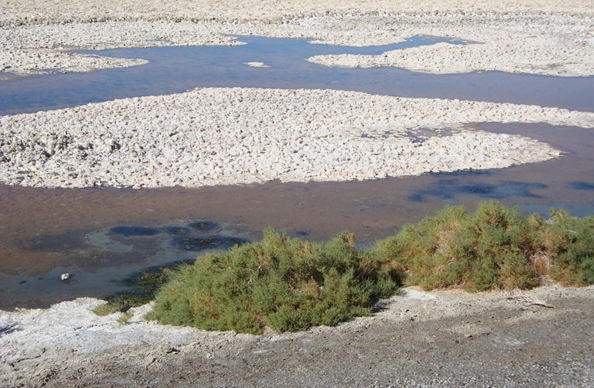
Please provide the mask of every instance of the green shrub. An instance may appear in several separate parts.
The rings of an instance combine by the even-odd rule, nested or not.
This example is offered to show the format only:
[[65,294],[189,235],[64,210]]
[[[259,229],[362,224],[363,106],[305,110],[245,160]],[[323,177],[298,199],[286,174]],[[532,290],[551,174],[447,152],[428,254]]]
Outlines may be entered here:
[[316,325],[333,325],[357,316],[369,315],[376,299],[391,296],[397,291],[399,274],[392,263],[381,259],[375,253],[356,249],[354,236],[346,232],[326,244],[314,243],[289,238],[272,230],[266,230],[262,241],[235,247],[231,251],[208,254],[197,259],[193,265],[187,265],[173,272],[168,283],[158,292],[154,309],[147,317],[167,324],[192,326],[208,330],[231,330],[248,333],[261,333],[265,325],[281,332],[303,330]]
[[400,269],[405,271],[407,284],[418,285],[428,289],[456,286],[461,286],[470,291],[479,291],[496,288],[501,289],[530,288],[539,284],[542,277],[549,276],[565,284],[582,285],[594,283],[594,238],[592,217],[581,219],[569,216],[563,211],[551,210],[552,222],[545,222],[538,214],[523,218],[517,210],[507,208],[495,201],[481,202],[474,214],[468,214],[461,206],[447,206],[435,216],[426,218],[416,225],[405,226],[397,235],[379,242],[376,247],[377,256],[397,263]]
[[551,223],[541,227],[542,242],[543,250],[549,259],[550,275],[553,279],[566,285],[574,285],[581,286],[594,284],[594,216],[581,219],[570,216],[564,211],[552,209],[551,214]]
[[193,326],[207,330],[231,330],[248,333],[260,333],[267,326],[279,331],[298,331],[317,325],[333,325],[357,316],[368,315],[377,299],[393,295],[402,281],[428,289],[448,287],[462,287],[470,291],[497,289],[532,288],[547,277],[567,285],[594,285],[594,217],[575,218],[560,210],[551,210],[551,219],[546,221],[539,215],[521,216],[516,209],[509,209],[494,201],[480,203],[475,213],[470,214],[461,206],[450,206],[414,225],[407,225],[396,235],[378,242],[373,249],[356,249],[354,235],[344,232],[328,243],[312,243],[291,238],[266,229],[262,241],[235,247],[229,251],[208,254],[198,258],[194,263],[174,263],[173,269],[153,268],[138,272],[129,279],[135,288],[130,292],[110,296],[108,305],[98,306],[97,314],[107,314],[128,309],[152,299],[157,290],[154,310],[146,317],[168,324]]
[[122,313],[122,314],[117,320],[118,323],[122,324],[126,324],[133,316],[133,314],[127,311],[127,312]]
[[93,310],[94,313],[99,316],[104,316],[112,314],[118,311],[120,311],[118,306],[115,305],[108,302],[97,307]]

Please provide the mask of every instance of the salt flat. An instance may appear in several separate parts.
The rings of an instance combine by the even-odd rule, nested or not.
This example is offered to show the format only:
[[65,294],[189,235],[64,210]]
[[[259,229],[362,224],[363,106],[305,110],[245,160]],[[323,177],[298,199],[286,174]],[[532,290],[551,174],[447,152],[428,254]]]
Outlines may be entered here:
[[[488,386],[545,385],[592,386],[592,287],[577,289],[548,286],[519,295],[507,293],[466,294],[456,291],[424,293],[416,289],[387,301],[374,317],[356,319],[334,328],[318,327],[303,333],[256,336],[204,332],[147,322],[141,317],[150,306],[138,308],[127,325],[115,322],[119,315],[96,317],[91,310],[103,302],[89,298],[60,303],[44,310],[0,311],[0,385],[5,386],[177,386],[432,386],[465,385]],[[52,111],[0,117],[0,182],[9,184],[42,187],[129,186],[138,188],[179,185],[187,187],[261,182],[271,180],[291,181],[368,179],[463,169],[490,169],[560,157],[560,152],[547,144],[524,137],[473,130],[468,124],[479,122],[535,122],[594,128],[594,114],[534,106],[451,100],[374,96],[362,93],[322,90],[203,89],[178,94],[125,99]],[[5,0],[0,5],[0,70],[26,76],[46,72],[74,72],[142,65],[144,60],[108,58],[71,53],[71,48],[90,49],[176,45],[237,45],[231,34],[305,38],[314,42],[360,46],[393,43],[418,34],[445,36],[473,42],[463,47],[445,44],[392,51],[376,56],[321,56],[310,60],[328,66],[395,66],[428,73],[453,73],[489,70],[559,76],[588,76],[594,74],[594,8],[591,0],[401,0],[230,0],[222,1],[194,0],[88,0]],[[529,303],[543,300],[555,308]]]
[[[231,88],[205,88],[177,94],[123,99],[51,111],[0,117],[0,179],[3,183],[42,187],[77,187],[108,186],[125,187],[200,186],[255,183],[275,180],[296,182],[362,180],[393,176],[416,175],[433,171],[500,168],[516,164],[543,161],[560,155],[558,151],[544,143],[516,135],[496,134],[464,128],[463,124],[478,122],[541,122],[594,128],[594,113],[572,111],[534,106],[439,99],[403,98],[333,90],[298,90]],[[415,130],[428,129],[431,136],[415,137]]]
[[190,45],[237,44],[228,34],[305,38],[318,42],[359,46],[400,42],[408,37],[420,34],[451,37],[476,42],[463,47],[448,45],[401,50],[374,57],[331,56],[312,58],[317,63],[342,66],[393,66],[434,73],[492,70],[562,76],[585,76],[594,74],[594,13],[591,0],[575,0],[560,2],[548,0],[498,1],[441,0],[437,1],[370,1],[362,3],[354,0],[295,1],[291,0],[282,2],[229,0],[222,4],[206,1],[175,0],[164,4],[158,1],[88,1],[26,0],[3,2],[0,6],[0,70],[24,74],[40,73],[52,69],[63,72],[84,71],[112,67],[133,66],[143,62],[87,57],[69,53],[68,49],[73,47],[87,49],[126,47],[148,47],[168,45]]

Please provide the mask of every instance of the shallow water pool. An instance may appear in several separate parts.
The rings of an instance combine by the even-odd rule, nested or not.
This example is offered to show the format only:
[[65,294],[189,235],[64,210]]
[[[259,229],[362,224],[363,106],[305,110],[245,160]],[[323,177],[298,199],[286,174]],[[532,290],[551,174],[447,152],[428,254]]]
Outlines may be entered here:
[[[462,172],[356,182],[270,183],[254,185],[209,187],[194,189],[172,188],[132,190],[128,189],[42,189],[0,185],[0,308],[45,306],[56,301],[83,296],[104,296],[127,288],[120,279],[140,269],[193,258],[207,249],[225,248],[235,243],[258,239],[263,228],[275,227],[291,235],[316,240],[328,239],[344,229],[356,232],[360,243],[365,244],[392,234],[405,223],[415,222],[449,203],[463,204],[472,210],[480,199],[496,199],[527,212],[547,213],[550,207],[561,207],[578,216],[594,215],[594,189],[593,130],[534,124],[491,124],[475,124],[478,129],[524,135],[547,142],[564,152],[563,157],[545,162],[494,170]],[[28,112],[125,97],[178,92],[201,86],[230,86],[344,89],[391,95],[454,98],[535,104],[594,111],[594,77],[570,78],[489,72],[452,75],[430,75],[389,68],[365,69],[329,68],[305,61],[311,55],[338,53],[374,54],[397,48],[439,42],[436,38],[416,37],[398,45],[357,48],[309,44],[304,40],[239,37],[247,45],[228,47],[176,47],[106,50],[101,55],[149,59],[149,65],[87,73],[46,75],[0,81],[0,114]],[[270,68],[258,68],[247,66],[245,62],[263,62]],[[60,273],[72,273],[70,282],[59,281]]]
[[[460,44],[473,44],[462,41],[432,37],[415,36],[402,43],[381,46],[355,47],[310,44],[307,40],[254,37],[237,37],[246,45],[228,46],[128,48],[98,51],[77,51],[83,53],[122,58],[141,58],[149,61],[147,65],[82,73],[40,75],[0,82],[0,114],[37,111],[130,97],[176,93],[199,87],[237,87],[335,89],[357,91],[395,96],[453,98],[482,101],[519,103],[561,107],[575,110],[594,111],[594,77],[559,77],[493,72],[441,75],[418,73],[390,67],[362,69],[328,67],[308,62],[310,56],[325,54],[379,54],[388,50],[434,44],[445,41]],[[271,67],[261,68],[247,66],[247,62],[261,62]]]

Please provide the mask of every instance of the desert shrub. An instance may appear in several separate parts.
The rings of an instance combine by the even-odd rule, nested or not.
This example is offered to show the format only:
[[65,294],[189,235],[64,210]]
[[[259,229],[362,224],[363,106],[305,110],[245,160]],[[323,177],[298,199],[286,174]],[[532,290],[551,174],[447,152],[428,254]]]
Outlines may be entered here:
[[104,316],[112,314],[118,311],[119,311],[119,306],[114,305],[109,303],[105,303],[95,308],[93,311],[96,315],[100,316]]
[[122,324],[126,324],[133,316],[133,314],[129,312],[124,312],[117,320],[118,323]]
[[376,299],[391,296],[398,290],[399,273],[390,261],[381,260],[375,253],[355,248],[355,236],[345,232],[326,244],[314,243],[289,238],[272,230],[266,230],[262,241],[235,247],[229,251],[207,254],[197,259],[194,264],[184,266],[173,272],[167,284],[158,292],[154,309],[147,317],[167,324],[192,326],[208,330],[231,330],[248,333],[260,333],[267,326],[279,331],[292,331],[303,330],[316,325],[333,325],[357,316],[369,315]]
[[356,249],[354,235],[344,232],[328,243],[314,243],[289,238],[272,230],[265,231],[263,241],[235,247],[231,250],[207,254],[190,263],[174,263],[171,269],[156,267],[139,272],[128,279],[134,290],[110,296],[108,304],[98,307],[96,312],[104,315],[145,303],[156,295],[155,307],[147,317],[167,324],[192,326],[208,330],[234,330],[238,332],[261,333],[266,325],[278,331],[298,331],[317,325],[333,325],[356,316],[368,315],[376,299],[393,295],[402,281],[428,289],[456,286],[472,291],[534,287],[547,277],[570,286],[594,284],[594,217],[575,218],[560,210],[551,209],[551,220],[546,220],[536,214],[523,218],[516,209],[507,208],[495,201],[480,203],[475,213],[470,214],[461,206],[449,206],[415,225],[407,225],[396,235],[378,242],[373,249]]
[[495,201],[480,202],[475,214],[468,214],[462,206],[447,206],[435,216],[426,218],[415,225],[407,225],[396,235],[377,243],[375,250],[377,255],[384,260],[392,262],[405,274],[407,284],[421,286],[427,289],[456,286],[461,286],[470,291],[478,291],[496,288],[500,289],[529,288],[538,285],[543,278],[550,278],[567,285],[586,285],[594,283],[594,217],[581,218],[571,217],[564,211],[551,209],[551,219],[546,221],[536,213],[523,218],[516,209],[507,208]]
[[538,224],[540,229],[542,249],[548,259],[550,268],[550,275],[553,279],[566,285],[575,285],[580,286],[594,284],[594,217],[581,218],[571,217],[564,211],[553,209],[551,213],[551,222]]
[[530,258],[534,256],[537,248],[534,244],[534,232],[527,220],[521,216],[517,210],[506,208],[496,201],[481,202],[474,214],[468,214],[462,206],[448,206],[440,211],[436,216],[427,218],[415,225],[407,225],[395,236],[379,242],[376,248],[378,255],[397,262],[407,274],[407,285],[419,285],[427,289],[454,286],[461,286],[470,291],[478,291],[495,288],[528,288],[539,284],[539,276],[531,264]]

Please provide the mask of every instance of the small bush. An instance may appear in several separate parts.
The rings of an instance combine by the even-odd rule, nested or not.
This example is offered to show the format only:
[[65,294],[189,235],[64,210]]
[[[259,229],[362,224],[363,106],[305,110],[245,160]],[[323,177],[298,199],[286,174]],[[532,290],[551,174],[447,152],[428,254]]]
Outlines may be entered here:
[[289,238],[272,230],[265,230],[263,241],[235,247],[230,251],[208,254],[197,259],[193,265],[187,265],[173,272],[169,282],[158,292],[154,309],[147,317],[167,324],[192,326],[208,330],[228,330],[259,334],[266,325],[280,332],[303,330],[316,325],[333,325],[357,316],[370,315],[372,304],[379,298],[387,297],[397,292],[399,275],[395,266],[371,252],[356,249],[354,235],[347,233],[341,234],[327,244],[313,243]]
[[594,284],[594,217],[590,217],[581,219],[569,216],[566,212],[553,209],[551,213],[551,224],[540,225],[542,249],[550,259],[550,276],[555,280],[563,284],[581,286]]
[[424,219],[419,224],[406,226],[395,236],[379,242],[376,248],[377,256],[396,262],[406,273],[407,284],[421,286],[427,289],[455,286],[461,286],[470,291],[479,291],[496,288],[503,289],[530,288],[539,284],[541,277],[550,276],[561,283],[576,285],[592,284],[594,280],[594,256],[593,218],[578,219],[558,210],[552,210],[552,223],[547,223],[539,216],[522,217],[517,210],[507,208],[495,201],[481,202],[474,214],[469,214],[461,207],[448,205],[435,216]]
[[93,311],[96,315],[100,316],[104,316],[112,314],[118,311],[119,311],[119,307],[110,303],[105,303],[95,308]]
[[122,313],[122,314],[117,320],[118,323],[122,324],[126,324],[133,316],[133,314],[127,311],[127,312]]

